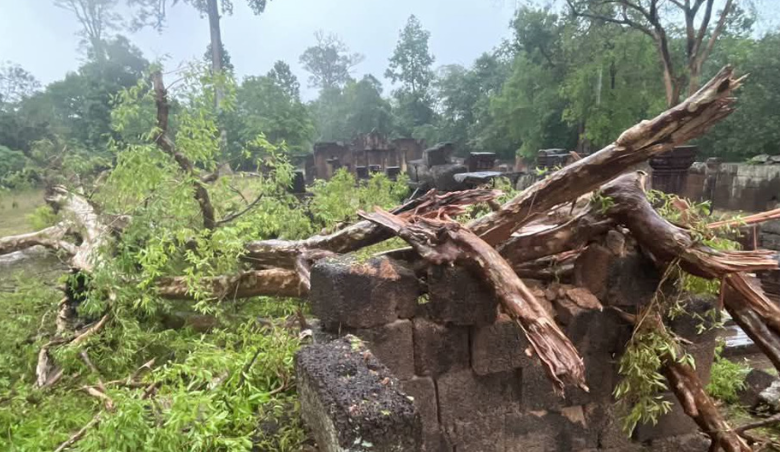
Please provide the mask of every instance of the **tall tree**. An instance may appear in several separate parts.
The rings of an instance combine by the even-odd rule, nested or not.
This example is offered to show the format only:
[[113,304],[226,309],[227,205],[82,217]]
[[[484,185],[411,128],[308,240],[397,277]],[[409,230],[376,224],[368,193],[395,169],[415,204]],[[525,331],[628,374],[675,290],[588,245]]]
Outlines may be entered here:
[[408,132],[415,127],[431,123],[433,116],[432,103],[430,93],[430,87],[434,74],[431,67],[435,60],[429,51],[428,44],[430,33],[422,28],[420,21],[412,14],[400,34],[399,40],[395,50],[389,61],[389,66],[384,75],[396,83],[400,83],[400,88],[394,91],[400,110],[400,116]]
[[[667,106],[677,105],[683,93],[691,94],[699,89],[702,67],[710,55],[718,39],[723,33],[732,17],[740,12],[734,0],[724,0],[720,9],[716,9],[716,0],[671,0],[667,3],[663,0],[566,0],[570,11],[575,16],[591,21],[608,23],[638,31],[651,38],[655,45],[662,67]],[[685,21],[682,25],[684,40],[684,56],[678,59],[674,54],[674,47],[672,41],[677,35],[677,30],[681,28],[676,22],[681,17]],[[684,70],[677,68],[677,61],[683,61]]]
[[105,40],[109,37],[109,33],[121,27],[121,16],[114,11],[117,5],[117,0],[54,0],[55,5],[72,13],[77,19],[81,27],[79,34],[82,38],[84,43],[88,45],[89,51],[94,52],[95,57],[99,59],[103,57],[104,51],[103,45]]
[[309,86],[325,90],[343,87],[351,78],[351,70],[364,59],[363,55],[356,53],[350,53],[348,48],[337,35],[320,31],[315,32],[317,44],[306,49],[299,59],[306,71],[310,73]]
[[375,130],[384,134],[390,134],[393,130],[393,117],[391,105],[382,95],[382,84],[374,75],[367,74],[359,81],[350,80],[343,89],[334,88],[322,90],[318,99],[310,105],[316,119],[319,135],[319,139],[329,141],[348,141],[360,134]]
[[235,143],[231,145],[231,154],[235,156],[241,153],[240,143],[252,142],[261,132],[273,144],[279,145],[284,142],[288,150],[294,153],[303,153],[309,150],[315,131],[314,123],[308,108],[300,100],[296,93],[291,93],[290,86],[297,86],[297,79],[290,73],[291,78],[281,81],[276,77],[277,71],[272,70],[265,76],[247,76],[237,90],[235,111],[226,114],[229,127],[229,134],[236,137]]
[[[221,33],[221,21],[222,14],[233,15],[233,5],[232,0],[182,0],[192,6],[203,16],[207,17],[209,22],[211,61],[212,71],[219,72],[224,68],[223,45]],[[136,15],[134,21],[134,27],[139,28],[146,26],[151,26],[159,30],[163,28],[166,20],[168,4],[175,5],[181,0],[128,0],[128,4],[136,8]],[[255,15],[260,15],[265,11],[267,0],[246,0],[248,5]]]
[[292,72],[291,67],[285,62],[280,60],[275,62],[273,68],[269,71],[268,76],[270,78],[275,82],[275,84],[283,89],[289,97],[296,100],[300,100],[300,84],[296,76]]
[[0,65],[0,110],[5,105],[17,104],[24,99],[30,96],[40,88],[40,83],[36,80],[34,76],[17,64],[8,61]]

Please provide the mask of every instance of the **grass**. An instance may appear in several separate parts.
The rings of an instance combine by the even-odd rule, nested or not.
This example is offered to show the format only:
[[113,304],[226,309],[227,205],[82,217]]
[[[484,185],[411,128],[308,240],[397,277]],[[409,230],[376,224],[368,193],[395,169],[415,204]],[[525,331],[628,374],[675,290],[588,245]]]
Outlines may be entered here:
[[0,192],[0,237],[28,232],[32,232],[33,228],[26,217],[31,214],[39,207],[45,204],[42,189],[32,189],[31,190],[4,192]]

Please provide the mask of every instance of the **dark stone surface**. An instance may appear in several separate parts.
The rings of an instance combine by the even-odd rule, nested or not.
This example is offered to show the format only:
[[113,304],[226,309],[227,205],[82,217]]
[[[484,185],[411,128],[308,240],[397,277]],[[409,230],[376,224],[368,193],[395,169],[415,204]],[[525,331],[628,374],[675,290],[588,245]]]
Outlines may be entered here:
[[576,259],[574,267],[574,281],[576,286],[583,287],[589,290],[604,303],[607,290],[607,286],[609,275],[609,270],[612,264],[617,258],[609,249],[597,243],[593,243]]
[[404,393],[413,398],[413,402],[417,409],[422,421],[424,441],[427,449],[435,450],[437,443],[441,441],[438,419],[438,404],[435,385],[433,379],[429,377],[416,377],[401,382]]
[[607,450],[620,450],[624,451],[638,449],[637,444],[632,442],[629,436],[622,429],[621,419],[616,412],[614,402],[610,401],[605,403],[593,403],[589,404],[584,407],[585,416],[588,426],[597,434],[597,443],[600,448]]
[[618,312],[610,308],[606,308],[602,311],[594,310],[584,310],[569,323],[564,331],[581,354],[614,353],[622,352],[632,333],[634,327],[621,317]]
[[693,433],[691,434],[683,435],[662,439],[652,441],[649,448],[653,452],[701,452],[709,450],[710,444],[710,440],[702,434],[697,434]]
[[516,413],[508,414],[505,419],[506,452],[557,452],[580,451],[597,447],[597,437],[596,432],[589,428],[581,407],[571,407],[561,412],[536,411],[522,414]]
[[674,395],[670,393],[663,394],[664,399],[672,403],[672,408],[670,412],[664,415],[660,416],[656,425],[648,424],[638,424],[634,432],[633,437],[638,441],[643,442],[687,434],[698,431],[698,427],[692,419],[684,412],[682,407]]
[[338,331],[343,328],[369,328],[393,322],[398,318],[408,318],[413,316],[416,310],[419,291],[418,282],[413,272],[399,263],[386,257],[376,258],[361,262],[350,256],[344,256],[337,258],[320,260],[311,269],[311,290],[309,298],[314,315],[320,319],[325,330]]
[[469,336],[467,327],[449,326],[441,325],[424,318],[419,317],[412,320],[414,340],[414,358],[416,374],[424,376],[436,376],[449,371],[469,368]]
[[435,166],[429,169],[429,172],[432,178],[433,187],[440,191],[446,192],[451,191],[463,190],[468,187],[466,183],[457,181],[454,176],[457,174],[468,172],[467,166],[460,164],[453,164],[449,163],[446,164]]
[[456,421],[468,422],[481,416],[498,416],[505,413],[520,410],[521,384],[520,370],[493,374],[485,376],[478,376],[470,369],[444,374],[437,379],[437,387],[439,402],[439,415],[441,423],[448,432]]
[[600,354],[586,354],[582,355],[585,365],[586,382],[589,392],[570,386],[565,388],[563,397],[556,394],[553,389],[553,384],[537,359],[533,365],[523,368],[522,394],[523,408],[529,410],[557,410],[569,406],[597,402],[610,403],[617,365],[614,358],[608,352]]
[[638,252],[628,252],[620,257],[616,255],[606,247],[599,244],[591,244],[575,261],[574,281],[576,285],[590,290],[606,306],[633,307],[646,304],[653,296],[658,287],[660,276],[652,261]]
[[714,339],[709,342],[687,345],[685,346],[686,352],[694,358],[696,366],[696,372],[703,385],[706,386],[710,381],[710,375],[714,360],[716,343]]
[[486,325],[491,324],[496,320],[498,312],[498,302],[490,290],[477,278],[464,268],[455,266],[430,266],[428,273],[429,302],[423,305],[423,310],[431,319],[440,323],[452,323],[456,325]]
[[712,342],[718,335],[718,330],[714,328],[716,322],[720,320],[720,316],[715,309],[717,301],[716,296],[704,295],[684,295],[681,301],[685,307],[685,312],[671,320],[667,323],[675,334],[687,340],[695,343]]
[[309,345],[300,350],[296,357],[297,384],[301,407],[301,414],[306,424],[312,431],[322,452],[419,451],[422,446],[422,425],[420,416],[414,404],[401,390],[400,383],[385,366],[378,361],[358,338],[350,335],[326,344]]
[[400,379],[410,379],[414,374],[414,352],[412,322],[406,319],[401,319],[392,323],[369,329],[362,329],[354,330],[353,334],[361,339],[379,360],[393,372],[394,376]]
[[750,409],[755,407],[759,401],[759,394],[770,386],[777,378],[769,373],[759,369],[752,369],[745,378],[745,385],[744,389],[740,390],[738,394],[740,404]]
[[639,306],[647,304],[653,297],[660,282],[660,274],[651,260],[638,252],[632,252],[614,260],[610,266],[606,283],[607,291],[605,298],[601,301],[607,306]]
[[480,417],[476,416],[467,420],[460,420],[456,421],[447,427],[444,434],[448,445],[458,452],[505,452],[506,446],[504,439],[505,435],[504,419],[502,415],[495,415],[493,416],[484,416]]
[[452,143],[444,142],[446,143],[439,143],[423,151],[423,162],[428,168],[439,165],[444,165],[450,163],[451,155],[454,149]]
[[485,375],[493,373],[502,372],[530,365],[533,361],[524,353],[530,344],[518,324],[503,313],[493,325],[473,327],[471,337],[471,364],[474,371],[479,375]]

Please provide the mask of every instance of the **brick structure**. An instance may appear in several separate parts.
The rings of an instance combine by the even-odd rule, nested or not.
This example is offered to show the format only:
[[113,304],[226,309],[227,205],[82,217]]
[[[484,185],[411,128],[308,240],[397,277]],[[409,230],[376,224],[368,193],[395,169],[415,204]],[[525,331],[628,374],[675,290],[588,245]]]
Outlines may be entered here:
[[[549,307],[585,361],[590,392],[568,388],[562,397],[558,396],[537,359],[530,353],[528,341],[512,319],[503,314],[490,292],[468,273],[457,267],[432,267],[422,283],[400,263],[384,259],[362,262],[343,257],[313,266],[310,302],[313,310],[322,320],[322,328],[335,336],[350,333],[360,338],[373,355],[398,379],[400,391],[412,399],[420,425],[411,427],[400,420],[387,429],[421,431],[422,445],[391,450],[450,452],[525,452],[614,451],[667,450],[698,451],[701,444],[688,436],[697,430],[674,400],[674,410],[656,425],[641,425],[630,439],[621,430],[612,393],[618,379],[618,359],[633,329],[610,305],[629,311],[641,300],[648,300],[656,289],[658,274],[644,258],[626,248],[620,237],[611,237],[584,254],[576,266],[581,286],[530,284],[536,296],[549,302]],[[714,334],[696,335],[697,315],[676,318],[671,324],[673,331],[692,342],[688,350],[696,357],[699,374],[706,382],[713,356]],[[326,409],[332,399],[317,401],[308,389],[302,405],[305,420],[318,439],[329,435],[316,415],[329,417],[337,427],[347,421],[339,408]],[[353,379],[336,379],[323,384],[337,386],[319,390],[325,394],[349,394]],[[711,307],[711,300],[703,299],[690,303],[697,314]],[[362,419],[352,418],[350,428],[357,432],[365,428]],[[304,373],[308,387],[313,376],[299,360],[299,373]],[[332,345],[343,348],[343,342],[316,345],[319,354]],[[385,444],[373,443],[374,450],[389,450]],[[390,291],[390,281],[402,287]],[[389,418],[400,418],[389,411]],[[587,289],[592,287],[598,298]]]

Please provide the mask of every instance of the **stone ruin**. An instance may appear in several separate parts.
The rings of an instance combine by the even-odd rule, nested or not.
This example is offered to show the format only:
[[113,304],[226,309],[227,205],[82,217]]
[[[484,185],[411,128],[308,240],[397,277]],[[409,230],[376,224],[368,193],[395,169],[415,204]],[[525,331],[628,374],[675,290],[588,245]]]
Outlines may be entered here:
[[[482,282],[460,267],[417,267],[382,256],[363,261],[350,255],[320,261],[312,267],[310,303],[318,322],[312,329],[312,344],[304,347],[295,358],[302,417],[323,452],[350,451],[510,452],[617,451],[705,451],[708,443],[671,393],[663,395],[674,407],[654,425],[639,425],[630,438],[623,432],[613,392],[618,380],[618,361],[633,328],[615,308],[633,313],[655,295],[661,279],[654,265],[617,231],[611,231],[600,243],[591,243],[571,269],[556,281],[524,280],[559,322],[586,362],[588,392],[568,388],[561,398],[556,393],[519,327],[502,312],[499,304]],[[696,334],[702,314],[714,306],[714,299],[695,298],[688,301],[690,313],[669,323],[675,333],[688,341],[687,350],[695,358],[700,379],[707,384],[714,355],[716,331]]]

